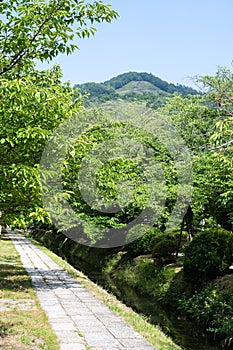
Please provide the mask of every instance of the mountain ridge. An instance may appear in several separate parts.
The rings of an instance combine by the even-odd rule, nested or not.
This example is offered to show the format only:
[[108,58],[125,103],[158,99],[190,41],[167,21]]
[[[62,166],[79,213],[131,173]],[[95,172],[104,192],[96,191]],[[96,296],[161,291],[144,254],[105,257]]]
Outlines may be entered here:
[[143,72],[135,72],[131,71],[129,72],[123,73],[116,76],[102,83],[105,85],[110,86],[116,89],[118,89],[130,82],[133,81],[142,81],[149,82],[163,91],[170,93],[178,92],[179,91],[185,93],[186,95],[190,93],[191,94],[197,93],[197,91],[190,87],[180,84],[168,83],[167,81],[160,79],[162,78],[157,77],[151,73]]
[[74,85],[74,88],[80,89],[81,93],[89,95],[85,102],[87,106],[111,100],[121,99],[129,101],[144,101],[150,107],[157,108],[164,105],[166,98],[175,93],[181,94],[184,98],[190,94],[198,94],[198,91],[185,85],[169,83],[155,76],[151,73],[141,72],[126,72],[128,73],[123,73],[106,81],[100,83],[90,82]]

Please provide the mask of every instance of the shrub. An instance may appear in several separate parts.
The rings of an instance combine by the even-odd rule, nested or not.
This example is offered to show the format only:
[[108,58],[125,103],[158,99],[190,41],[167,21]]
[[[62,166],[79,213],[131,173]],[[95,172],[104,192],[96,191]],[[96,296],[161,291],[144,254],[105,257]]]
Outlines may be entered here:
[[208,331],[225,338],[225,343],[231,344],[232,340],[233,324],[233,301],[232,290],[222,290],[218,287],[217,283],[209,282],[203,286],[201,290],[195,292],[191,297],[187,298],[183,298],[179,300],[179,309],[183,315],[198,322],[201,325]]
[[196,235],[186,248],[185,251],[184,265],[183,267],[184,277],[187,281],[194,282],[203,282],[224,274],[226,273],[233,262],[233,233],[222,229],[217,228],[211,230],[205,231]]
[[171,236],[166,234],[163,234],[158,237],[153,249],[152,256],[153,257],[155,262],[160,266],[164,266],[170,263],[176,262],[175,261],[175,254],[177,250],[178,246],[178,242],[175,238]]
[[160,236],[161,235],[161,231],[157,229],[153,228],[151,228],[139,238],[126,245],[125,244],[124,250],[128,252],[131,257],[136,257],[140,255],[148,254],[152,253],[154,245],[157,239],[158,235]]

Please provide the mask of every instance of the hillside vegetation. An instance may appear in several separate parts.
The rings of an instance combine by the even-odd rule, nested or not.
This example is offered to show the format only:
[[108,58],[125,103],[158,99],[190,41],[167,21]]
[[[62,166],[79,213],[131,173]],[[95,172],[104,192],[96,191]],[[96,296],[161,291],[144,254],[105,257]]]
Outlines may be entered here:
[[172,94],[177,93],[185,97],[190,94],[193,95],[197,94],[198,92],[192,88],[179,84],[175,84],[169,83],[149,73],[128,72],[119,75],[109,80],[102,83],[98,83],[90,82],[82,84],[77,84],[73,87],[80,89],[81,93],[88,94],[88,98],[86,101],[86,106],[89,106],[111,100],[121,99],[129,101],[133,101],[137,100],[146,102],[148,107],[158,108],[164,105],[167,97],[171,96]]

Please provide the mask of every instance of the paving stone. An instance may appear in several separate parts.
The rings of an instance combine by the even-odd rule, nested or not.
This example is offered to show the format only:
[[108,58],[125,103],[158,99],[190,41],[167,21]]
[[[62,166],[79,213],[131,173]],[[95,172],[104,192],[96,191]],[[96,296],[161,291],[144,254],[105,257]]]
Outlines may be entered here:
[[57,331],[56,335],[57,335],[59,341],[65,344],[84,344],[84,340],[77,332],[65,331]]
[[56,322],[52,322],[51,325],[52,327],[55,332],[58,331],[63,331],[61,330],[68,331],[74,331],[76,329],[74,325],[71,323],[60,323],[59,318]]
[[63,317],[64,317],[64,310],[61,312],[52,311],[49,313],[50,312],[46,312],[46,313],[49,318],[53,318],[57,320],[58,320]]
[[120,343],[127,349],[132,349],[149,350],[155,350],[155,348],[147,342],[147,344],[145,343],[145,339],[129,339],[121,338],[123,339],[119,339]]
[[50,307],[53,311],[56,307],[56,311],[58,307],[59,309],[60,304],[59,301],[54,298],[53,300],[49,299],[47,300],[43,300],[43,305],[47,308],[48,312]]
[[68,294],[69,293],[65,294],[63,292],[61,293],[55,293],[60,301],[67,305],[72,303],[72,301],[74,305],[75,303],[75,302],[74,298],[73,293],[68,292],[70,293]]
[[115,347],[117,346],[111,346],[109,349],[109,345],[105,346],[104,344],[100,346],[95,347],[97,346],[91,347],[91,350],[122,350],[126,348],[123,347],[118,347],[120,346]]
[[110,350],[113,346],[118,346],[119,344],[115,338],[109,334],[105,332],[106,333],[101,333],[92,332],[88,333],[85,333],[85,339],[87,343],[90,347],[95,346],[102,346],[109,347]]
[[89,315],[89,317],[85,315],[74,315],[76,316],[71,316],[71,317],[75,324],[77,324],[79,328],[79,325],[85,325],[89,327],[93,327],[100,322],[95,316],[91,315],[91,318]]
[[102,315],[98,315],[98,316],[96,315],[106,327],[107,327],[111,324],[117,324],[121,325],[123,321],[124,324],[127,324],[116,315],[114,313],[112,316],[106,315],[108,316]]
[[91,305],[90,304],[89,309],[91,309],[91,311],[97,315],[101,315],[102,314],[106,316],[110,315],[109,316],[111,317],[113,313],[113,312],[106,307],[102,306],[97,306],[97,307],[93,305]]
[[60,350],[86,350],[86,346],[81,344],[70,344],[62,343],[60,346]]
[[100,333],[104,333],[106,329],[100,322],[100,324],[94,323],[96,324],[88,324],[84,323],[86,324],[77,324],[79,331],[84,333],[85,334],[91,332]]
[[131,327],[127,326],[123,326],[123,327],[119,325],[114,325],[116,326],[109,325],[108,329],[114,336],[115,337],[119,339],[125,338],[130,339],[137,339],[135,338],[143,339],[143,338],[140,334],[136,334],[134,330]]

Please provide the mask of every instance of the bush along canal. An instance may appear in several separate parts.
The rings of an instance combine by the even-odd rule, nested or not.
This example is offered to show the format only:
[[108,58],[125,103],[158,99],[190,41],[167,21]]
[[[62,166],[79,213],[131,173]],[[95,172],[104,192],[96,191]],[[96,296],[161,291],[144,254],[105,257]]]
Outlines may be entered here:
[[[216,279],[216,283],[207,283],[194,293],[192,283],[183,280],[183,256],[175,262],[162,267],[157,267],[150,254],[134,257],[122,248],[108,249],[99,249],[83,246],[72,241],[63,235],[50,230],[36,229],[29,232],[30,237],[34,238],[67,261],[73,266],[84,273],[94,282],[99,284],[137,312],[148,317],[150,323],[160,326],[163,332],[172,338],[174,342],[186,350],[228,350],[232,347],[231,338],[220,332],[216,335],[211,325],[218,327],[222,330],[221,320],[226,320],[225,326],[229,335],[233,326],[233,316],[231,307],[232,299],[233,274],[229,274]],[[220,315],[219,325],[213,318],[220,314],[219,310],[223,311],[225,303],[228,314]],[[210,310],[208,315],[206,308]],[[220,299],[224,296],[224,300]]]

